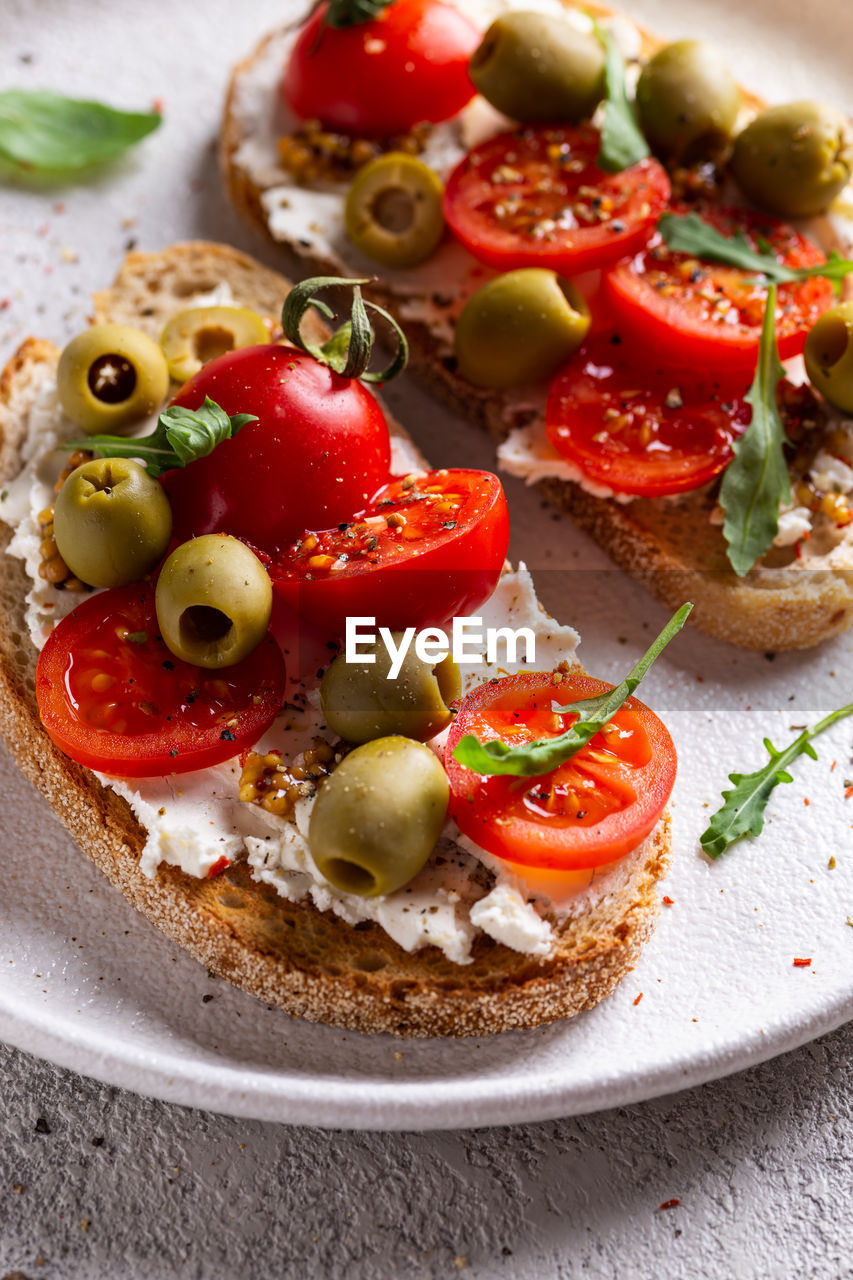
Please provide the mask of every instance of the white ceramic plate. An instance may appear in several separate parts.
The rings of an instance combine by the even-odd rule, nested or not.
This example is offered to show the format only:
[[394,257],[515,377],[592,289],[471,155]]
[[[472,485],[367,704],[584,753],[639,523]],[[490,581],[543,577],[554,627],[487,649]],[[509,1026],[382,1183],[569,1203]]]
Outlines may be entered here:
[[[0,849],[0,1034],[11,1043],[98,1078],[164,1099],[262,1118],[344,1127],[439,1128],[533,1120],[621,1104],[708,1080],[789,1049],[853,1016],[853,808],[843,797],[844,778],[852,774],[853,726],[840,725],[820,743],[820,761],[800,761],[795,785],[775,793],[765,835],[712,867],[698,854],[697,839],[731,769],[757,766],[766,732],[780,741],[852,695],[853,639],[846,637],[813,654],[779,656],[773,661],[688,634],[652,672],[644,695],[671,724],[682,762],[675,809],[675,865],[665,890],[672,899],[638,968],[606,1004],[566,1025],[483,1041],[400,1043],[301,1024],[214,979],[137,915],[86,860],[5,755],[0,754],[3,821]],[[163,99],[168,125],[114,173],[85,189],[3,192],[0,227],[4,250],[0,344],[5,355],[27,331],[61,340],[82,323],[88,294],[112,278],[128,239],[152,249],[184,237],[226,238],[259,250],[222,204],[211,147],[228,62],[296,7],[273,0],[240,6],[217,0],[198,6],[163,0],[105,6],[94,0],[35,0],[4,15],[2,82],[98,94],[128,107]],[[846,51],[853,46],[853,8],[836,0],[813,0],[806,28],[795,1],[682,3],[676,20],[663,0],[642,0],[633,12],[666,35],[705,34],[731,52],[739,78],[775,99],[815,93],[850,108]],[[531,493],[512,485],[514,555],[533,566],[541,595],[552,612],[580,628],[586,667],[604,676],[621,676],[663,621],[664,611]],[[488,466],[489,446],[408,385],[391,392],[395,407],[432,458]],[[812,957],[810,968],[794,968],[793,957]]]

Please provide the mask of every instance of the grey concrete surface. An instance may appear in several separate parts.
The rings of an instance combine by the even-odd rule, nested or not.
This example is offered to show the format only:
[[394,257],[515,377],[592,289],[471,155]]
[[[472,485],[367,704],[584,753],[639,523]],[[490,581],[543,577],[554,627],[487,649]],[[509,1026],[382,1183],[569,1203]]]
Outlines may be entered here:
[[173,1107],[95,1083],[10,1049],[0,1051],[0,1280],[143,1280],[248,1277],[252,1280],[387,1280],[453,1277],[555,1280],[576,1276],[692,1280],[697,1277],[826,1280],[853,1275],[851,1147],[853,1143],[853,1030],[853,1023],[794,1053],[716,1084],[629,1108],[538,1125],[440,1134],[358,1134],[278,1126]]

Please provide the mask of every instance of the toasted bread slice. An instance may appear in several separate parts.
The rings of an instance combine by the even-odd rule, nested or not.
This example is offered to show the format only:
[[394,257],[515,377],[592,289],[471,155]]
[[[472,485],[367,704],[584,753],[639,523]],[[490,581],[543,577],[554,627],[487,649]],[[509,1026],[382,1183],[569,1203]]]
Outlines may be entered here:
[[[729,568],[721,529],[709,521],[714,504],[703,491],[672,501],[664,499],[620,503],[595,497],[573,482],[551,478],[540,481],[541,492],[594,538],[622,569],[636,577],[672,608],[689,598],[696,603],[690,622],[707,633],[748,649],[777,650],[811,647],[845,630],[853,621],[853,524],[842,540],[822,555],[810,550],[802,563],[793,559],[791,549],[772,553],[741,580]],[[246,103],[273,111],[260,92],[247,92],[273,41],[281,40],[282,32],[270,34],[234,70],[226,98],[220,153],[226,188],[235,207],[263,235],[300,256],[312,274],[337,274],[341,265],[313,249],[314,239],[272,236],[262,201],[264,189],[240,163],[239,150],[247,135]],[[501,393],[474,388],[457,374],[452,356],[424,321],[407,315],[404,322],[412,350],[412,367],[455,411],[487,429],[499,444],[513,425],[510,401]],[[383,281],[371,287],[374,299],[399,314],[402,299]],[[652,53],[660,42],[640,28],[643,54]],[[599,5],[585,5],[600,16],[613,16],[613,11]],[[747,91],[745,101],[757,109],[761,101]]]
[[[152,880],[141,873],[138,861],[146,835],[126,802],[54,747],[40,723],[35,696],[36,652],[28,637],[23,608],[28,583],[21,561],[3,554],[0,565],[0,728],[21,768],[46,797],[84,851],[135,907],[206,966],[254,995],[297,1016],[363,1031],[385,1031],[404,1036],[468,1036],[536,1026],[573,1015],[601,1001],[634,965],[659,913],[657,887],[669,864],[670,824],[665,815],[645,844],[601,878],[602,892],[580,913],[556,926],[557,944],[551,956],[542,960],[515,952],[483,935],[475,939],[472,964],[456,965],[434,946],[408,954],[378,925],[369,921],[354,927],[308,903],[292,904],[252,878],[246,864],[239,861],[215,879],[196,879],[165,863]],[[111,288],[95,298],[97,319],[137,324],[156,335],[165,320],[191,296],[227,281],[237,302],[275,317],[289,286],[284,279],[227,247],[193,242],[153,254],[131,254]],[[58,352],[49,344],[31,338],[8,364],[0,381],[0,480],[10,480],[20,468],[30,407],[55,368]],[[3,530],[2,548],[8,546],[9,530]]]

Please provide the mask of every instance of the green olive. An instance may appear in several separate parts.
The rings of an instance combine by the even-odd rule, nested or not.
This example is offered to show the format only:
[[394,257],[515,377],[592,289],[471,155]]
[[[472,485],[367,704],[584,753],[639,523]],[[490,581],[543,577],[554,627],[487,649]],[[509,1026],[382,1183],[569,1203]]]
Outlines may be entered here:
[[605,55],[602,44],[593,34],[581,32],[561,18],[533,12],[520,11],[505,14],[493,21],[471,58],[469,72],[475,87],[497,110],[522,123],[574,123],[591,116],[603,96]]
[[392,267],[414,266],[429,257],[439,244],[445,229],[442,208],[443,185],[439,177],[422,161],[402,152],[389,152],[369,163],[359,170],[348,192],[345,209],[346,232],[353,244],[370,259]]
[[55,502],[54,535],[59,553],[72,573],[83,582],[96,587],[117,587],[140,579],[153,569],[165,553],[171,536],[172,516],[170,504],[162,485],[148,474],[144,467],[129,459],[103,458],[89,461],[76,468],[62,485]]
[[204,364],[221,355],[242,347],[265,344],[270,341],[270,333],[262,318],[250,309],[233,306],[211,306],[185,309],[173,316],[166,325],[160,338],[160,345],[167,362],[170,378],[183,383],[196,374]]
[[740,92],[728,65],[712,47],[699,40],[684,40],[666,45],[653,56],[644,68],[637,85],[636,102],[640,124],[653,151],[660,156],[690,164],[718,155],[725,150],[733,132],[740,108]]
[[268,630],[272,606],[272,587],[265,568],[251,550],[236,538],[222,534],[210,534],[193,539],[179,546],[166,560],[157,582],[155,604],[161,635],[169,650],[184,661],[206,668],[231,667],[245,658],[260,644]]
[[850,179],[853,168],[853,132],[845,116],[834,108],[812,101],[801,101],[768,108],[761,112],[736,138],[732,160],[732,172],[743,193],[757,206],[781,217],[810,217],[824,212]]
[[488,388],[505,389],[542,380],[552,375],[580,346],[589,328],[590,314],[586,302],[575,287],[552,271],[540,268],[524,268],[501,275],[485,284],[469,299],[459,318],[455,332],[455,350],[459,372],[474,385]]
[[67,417],[88,434],[112,433],[141,421],[160,408],[169,390],[169,374],[165,358],[158,345],[142,332],[129,326],[99,323],[78,335],[62,350],[57,371],[57,391],[60,403]]
[[853,414],[853,301],[834,305],[818,319],[806,338],[804,353],[806,369],[811,383],[833,405],[845,413]]
[[[395,734],[426,742],[450,723],[452,714],[448,704],[461,695],[461,679],[459,668],[450,656],[438,662],[426,662],[419,658],[413,646],[409,648],[396,678],[389,678],[392,660],[387,646],[379,638],[375,643],[361,647],[365,657],[359,662],[347,663],[344,653],[335,658],[324,675],[320,690],[323,711],[326,722],[333,731],[348,742],[361,743]],[[393,633],[394,644],[399,645],[402,633]]]
[[340,891],[371,897],[391,893],[408,883],[424,866],[442,829],[449,799],[449,786],[445,770],[429,748],[408,738],[393,736],[376,739],[354,749],[322,784],[311,813],[308,838],[310,852],[321,875]]

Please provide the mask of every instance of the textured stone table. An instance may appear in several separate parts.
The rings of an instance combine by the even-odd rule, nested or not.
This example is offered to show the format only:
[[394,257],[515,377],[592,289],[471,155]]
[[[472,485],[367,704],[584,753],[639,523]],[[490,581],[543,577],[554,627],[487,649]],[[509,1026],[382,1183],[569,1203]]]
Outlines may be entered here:
[[796,1052],[728,1080],[631,1108],[532,1126],[438,1134],[360,1134],[289,1128],[176,1108],[91,1082],[11,1050],[0,1050],[0,1277],[33,1280],[148,1280],[216,1276],[279,1280],[374,1280],[455,1276],[545,1280],[581,1275],[649,1280],[694,1280],[696,1276],[825,1280],[850,1275],[853,1184],[850,1176],[853,1025]]

